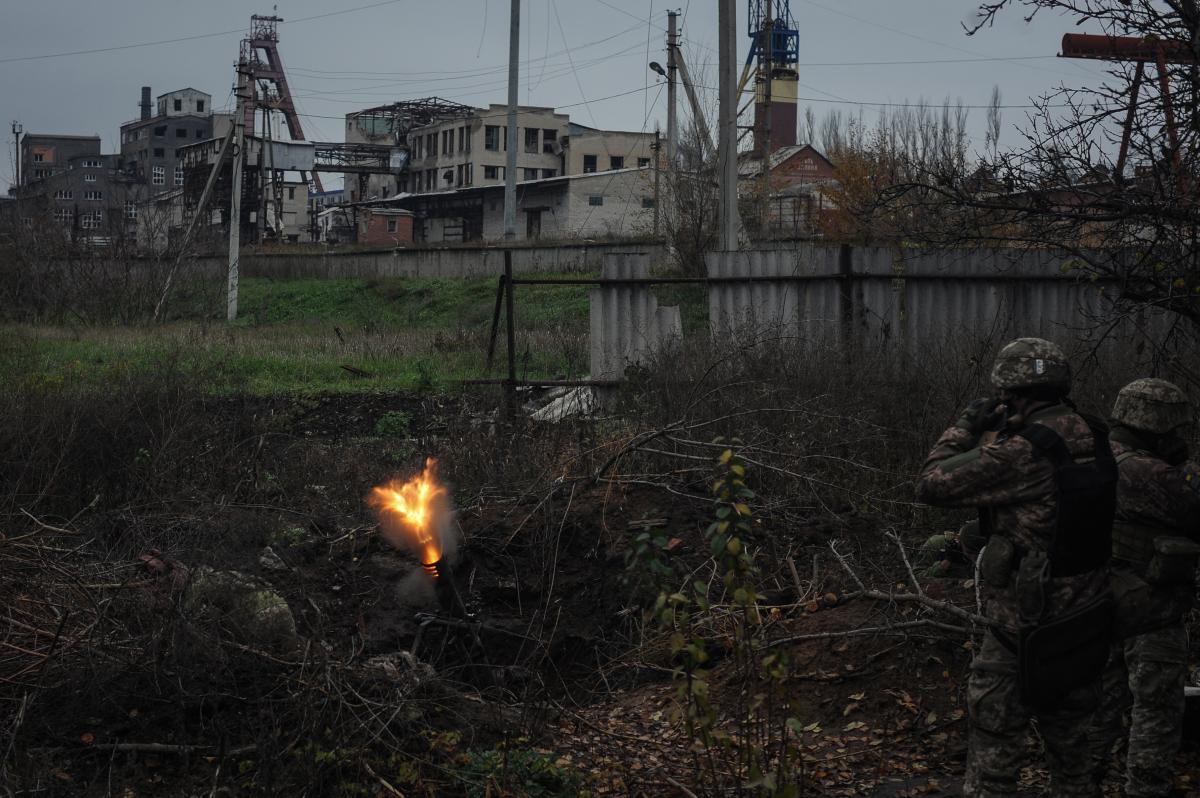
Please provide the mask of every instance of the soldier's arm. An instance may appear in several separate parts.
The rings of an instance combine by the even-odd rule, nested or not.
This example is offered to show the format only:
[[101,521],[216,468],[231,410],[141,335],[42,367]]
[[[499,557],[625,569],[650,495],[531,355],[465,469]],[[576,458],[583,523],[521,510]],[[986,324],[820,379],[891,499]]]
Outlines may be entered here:
[[1160,522],[1177,528],[1186,535],[1200,541],[1200,472],[1195,463],[1187,462],[1178,467],[1156,460],[1148,487],[1151,495],[1151,503],[1162,515]]
[[958,427],[952,427],[944,432],[925,462],[917,482],[917,499],[922,502],[942,506],[990,506],[1014,503],[1035,497],[1045,491],[1045,480],[1054,478],[1043,462],[1035,464],[1031,445],[1022,438],[1008,438],[999,442],[976,446],[974,435]]

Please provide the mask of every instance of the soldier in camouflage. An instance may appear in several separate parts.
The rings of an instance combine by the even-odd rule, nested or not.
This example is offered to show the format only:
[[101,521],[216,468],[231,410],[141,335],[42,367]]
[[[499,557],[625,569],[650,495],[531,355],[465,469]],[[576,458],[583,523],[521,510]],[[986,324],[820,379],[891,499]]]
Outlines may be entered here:
[[[964,795],[1009,796],[1017,794],[1017,779],[1031,717],[1037,718],[1056,795],[1095,795],[1088,758],[1083,755],[1089,718],[1099,702],[1100,676],[1108,638],[1101,639],[1099,663],[1058,693],[1052,705],[1027,702],[1015,645],[1026,611],[1018,586],[1026,565],[1046,561],[1055,541],[1058,504],[1055,468],[1028,439],[1014,433],[1038,424],[1056,433],[1074,458],[1087,459],[1100,445],[1091,425],[1066,402],[1072,372],[1060,347],[1044,339],[1020,338],[1002,348],[990,376],[1001,398],[974,401],[941,436],[928,457],[918,480],[918,500],[943,507],[979,507],[989,542],[980,562],[987,617],[993,622],[973,660],[968,689],[970,740]],[[1037,620],[1060,618],[1092,604],[1107,593],[1106,552],[1100,566],[1065,575],[1044,569]],[[1017,552],[1013,560],[988,565],[991,553]],[[993,443],[979,445],[984,431],[1005,426]],[[1110,493],[1115,494],[1115,472],[1111,480]]]
[[1104,697],[1088,734],[1097,782],[1103,780],[1115,742],[1122,736],[1123,714],[1131,709],[1126,756],[1125,789],[1126,796],[1166,796],[1172,788],[1173,762],[1181,743],[1188,644],[1183,622],[1194,588],[1194,565],[1185,568],[1179,584],[1156,584],[1155,539],[1178,535],[1200,541],[1200,481],[1195,479],[1196,465],[1187,461],[1186,429],[1191,422],[1192,410],[1182,390],[1163,379],[1139,379],[1121,389],[1113,408],[1111,438],[1119,469],[1117,514],[1113,530],[1113,582],[1126,578],[1138,579],[1151,596],[1154,612],[1133,631],[1145,630],[1116,643],[1104,677]]

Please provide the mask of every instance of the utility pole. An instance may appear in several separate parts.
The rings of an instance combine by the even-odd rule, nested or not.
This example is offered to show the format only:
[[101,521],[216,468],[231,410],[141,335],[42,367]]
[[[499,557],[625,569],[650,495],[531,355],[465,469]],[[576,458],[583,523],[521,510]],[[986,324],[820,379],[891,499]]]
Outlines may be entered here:
[[656,125],[655,134],[655,141],[652,146],[654,153],[654,222],[653,233],[655,238],[659,236],[660,228],[661,206],[660,180],[661,164],[660,166],[662,144],[658,127]]
[[20,137],[23,131],[23,126],[17,120],[13,120],[11,128],[14,138],[15,187],[19,190],[21,183],[21,164]]
[[724,252],[736,249],[738,240],[737,175],[737,104],[735,68],[737,59],[736,46],[736,17],[735,0],[719,0],[719,132],[718,155],[719,210],[718,229],[719,248]]
[[678,135],[677,124],[677,74],[676,51],[678,45],[677,32],[678,11],[668,11],[667,65],[668,95],[667,128],[667,162],[669,171],[675,170]]
[[520,0],[511,0],[511,9],[509,49],[507,127],[505,139],[506,151],[505,193],[504,198],[504,235],[508,241],[516,237],[516,184],[518,135],[518,117],[517,113],[518,97]]
[[227,292],[227,320],[231,322],[237,319],[238,300],[242,181],[245,156],[245,118],[244,109],[247,98],[246,64],[238,64],[237,110],[233,118],[235,144],[232,156],[232,170]]

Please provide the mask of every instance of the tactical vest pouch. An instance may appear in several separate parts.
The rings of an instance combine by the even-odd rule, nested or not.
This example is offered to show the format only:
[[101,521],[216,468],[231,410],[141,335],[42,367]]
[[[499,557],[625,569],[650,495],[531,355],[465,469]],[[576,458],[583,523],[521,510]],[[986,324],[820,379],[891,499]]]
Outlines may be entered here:
[[990,538],[983,552],[979,565],[980,577],[983,583],[994,588],[1004,588],[1008,585],[1014,565],[1015,553],[1014,544],[1006,537],[995,535]]
[[1019,661],[1018,679],[1023,703],[1035,709],[1052,708],[1072,689],[1085,685],[1100,677],[1109,656],[1114,601],[1106,595],[1089,605],[1041,624],[1021,628],[1017,649]]
[[1168,587],[1181,586],[1195,586],[1197,564],[1200,559],[1200,546],[1187,538],[1174,536],[1159,536],[1153,540],[1154,552],[1146,571],[1146,581],[1154,585]]
[[1179,622],[1187,608],[1187,599],[1177,594],[1181,591],[1164,589],[1151,584],[1131,570],[1119,569],[1114,571],[1110,579],[1115,605],[1114,638],[1124,639],[1167,627]]

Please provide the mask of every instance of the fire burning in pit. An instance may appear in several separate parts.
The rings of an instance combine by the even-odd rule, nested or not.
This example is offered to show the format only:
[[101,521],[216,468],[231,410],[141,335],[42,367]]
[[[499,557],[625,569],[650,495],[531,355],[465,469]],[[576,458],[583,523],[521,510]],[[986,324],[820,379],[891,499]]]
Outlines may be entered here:
[[447,553],[445,548],[452,540],[447,530],[452,517],[448,492],[436,479],[436,460],[428,458],[422,473],[405,482],[394,480],[373,490],[366,501],[378,513],[384,534],[393,545],[408,548],[418,557],[426,573],[436,580]]

